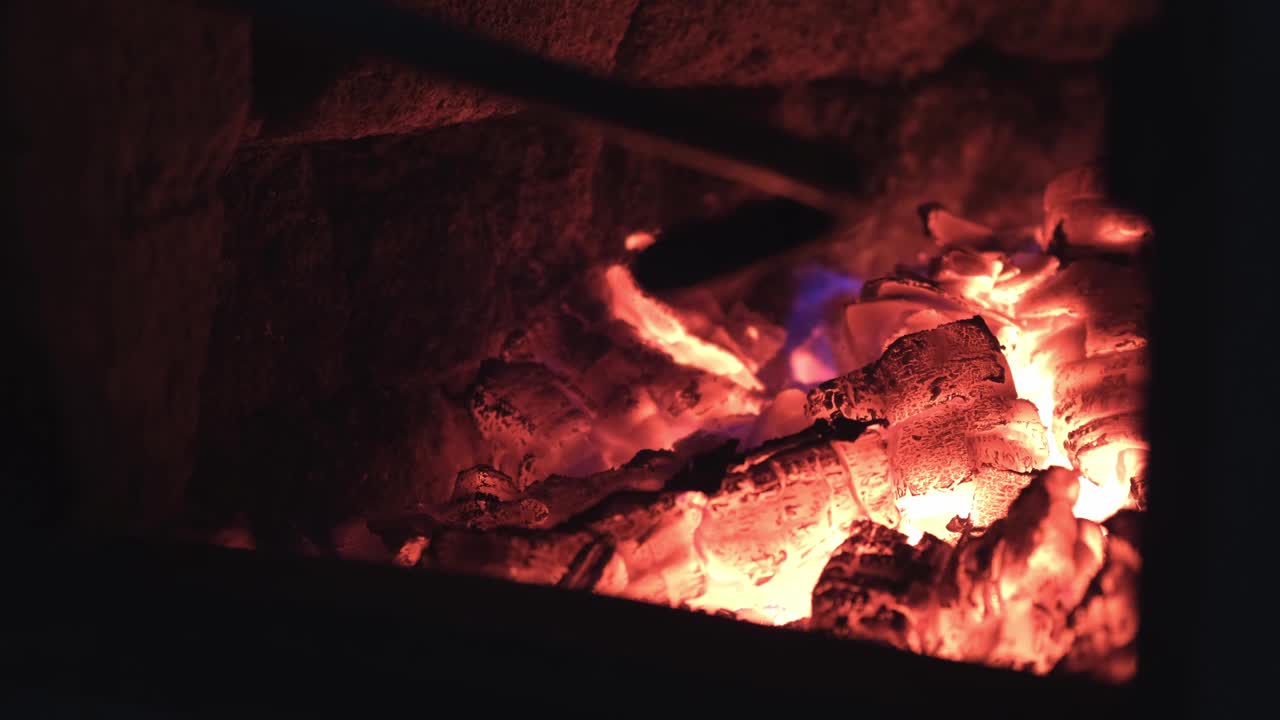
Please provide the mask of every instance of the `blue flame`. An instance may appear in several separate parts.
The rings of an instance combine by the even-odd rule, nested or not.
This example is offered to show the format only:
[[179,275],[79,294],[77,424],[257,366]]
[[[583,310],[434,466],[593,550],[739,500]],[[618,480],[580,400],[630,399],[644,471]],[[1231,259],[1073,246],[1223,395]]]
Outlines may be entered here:
[[[787,340],[783,351],[789,354],[799,346],[809,340],[815,328],[823,323],[832,304],[836,302],[848,302],[856,298],[861,291],[864,281],[860,278],[815,265],[799,268],[794,275],[798,288],[786,321]],[[830,367],[836,366],[833,347],[827,334],[822,334],[807,345],[807,349],[818,359]]]

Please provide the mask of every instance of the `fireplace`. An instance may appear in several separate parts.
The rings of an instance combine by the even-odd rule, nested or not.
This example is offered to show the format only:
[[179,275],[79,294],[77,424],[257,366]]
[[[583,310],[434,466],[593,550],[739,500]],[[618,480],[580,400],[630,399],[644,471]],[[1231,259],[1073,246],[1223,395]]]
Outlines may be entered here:
[[[18,52],[53,78],[14,73],[14,89],[35,100],[17,119],[31,150],[19,160],[19,245],[13,256],[16,325],[36,351],[20,357],[29,440],[13,458],[21,516],[58,533],[14,563],[21,573],[84,558],[29,607],[32,617],[74,617],[67,634],[32,632],[33,661],[14,676],[46,692],[67,679],[90,694],[182,704],[208,691],[194,678],[236,664],[249,685],[295,698],[345,676],[357,698],[392,679],[391,695],[483,694],[556,708],[724,688],[727,704],[796,706],[795,694],[890,709],[911,698],[916,711],[1127,714],[1168,661],[1146,624],[1161,623],[1179,509],[1171,442],[1168,369],[1161,384],[1162,248],[1189,232],[1169,205],[1139,100],[1167,108],[1167,89],[1149,79],[1179,18],[1148,2],[818,4],[636,1],[475,3],[146,2],[140,8],[20,6]],[[39,31],[72,33],[70,54]],[[980,688],[1001,698],[997,707],[965,698]]]

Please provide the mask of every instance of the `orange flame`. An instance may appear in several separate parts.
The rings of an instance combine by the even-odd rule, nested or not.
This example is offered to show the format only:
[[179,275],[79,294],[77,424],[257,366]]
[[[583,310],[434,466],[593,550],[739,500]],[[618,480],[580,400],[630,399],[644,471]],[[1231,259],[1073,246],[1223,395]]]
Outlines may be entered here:
[[947,524],[954,518],[968,516],[973,503],[974,483],[962,483],[954,488],[946,490],[937,490],[919,495],[902,497],[898,502],[898,507],[901,513],[901,520],[898,530],[907,536],[909,542],[914,545],[920,541],[926,533],[942,538],[948,536]]
[[1049,465],[1070,468],[1071,464],[1058,441],[1053,436],[1053,421],[1055,409],[1054,391],[1055,381],[1052,372],[1046,367],[1043,355],[1037,353],[1038,345],[1036,334],[1025,330],[1016,325],[1004,325],[997,334],[1005,350],[1005,354],[1019,397],[1032,403],[1037,409],[1039,417],[1046,430],[1049,448]]
[[[1022,289],[1016,282],[1018,271],[1016,265],[1009,268],[994,262],[992,282],[971,280],[961,292],[966,298],[993,315],[989,321],[1002,345],[1019,397],[1034,404],[1046,432],[1049,449],[1048,467],[1073,468],[1060,440],[1054,437],[1055,395],[1055,377],[1049,364],[1051,357],[1042,346],[1049,331],[1028,328],[1018,321],[1017,305]],[[1080,493],[1074,506],[1075,517],[1101,522],[1125,507],[1129,501],[1127,487],[1101,487],[1081,476]],[[1014,281],[1007,290],[998,280],[1002,277]]]
[[656,239],[653,234],[645,232],[635,232],[626,237],[624,243],[625,248],[629,251],[639,251],[645,249],[654,244]]
[[[1010,282],[1020,271],[1012,264],[991,260],[991,277],[976,274],[954,289],[983,314],[1002,345],[1019,397],[1034,404],[1049,437],[1049,458],[1044,466],[1072,467],[1062,445],[1053,436],[1055,378],[1044,346],[1050,331],[1020,322],[1016,310],[1022,291]],[[813,589],[830,556],[845,538],[833,531],[832,536],[764,582],[750,582],[740,568],[730,567],[716,553],[700,547],[695,551],[704,575],[702,591],[688,604],[702,610],[730,610],[742,619],[763,624],[781,625],[810,616]],[[630,325],[643,341],[670,356],[675,362],[724,377],[750,392],[765,389],[745,360],[725,347],[692,333],[678,310],[643,293],[627,267],[614,264],[605,273],[609,304],[614,317]],[[962,483],[953,488],[901,499],[898,504],[901,515],[900,529],[914,545],[927,533],[941,538],[952,535],[947,526],[953,518],[968,516],[973,504],[974,484]],[[1100,487],[1080,475],[1073,515],[1099,523],[1127,505],[1128,497],[1123,487]],[[818,383],[838,373],[810,349],[810,342],[828,330],[821,325],[812,336],[793,350],[788,358],[793,380]],[[648,237],[628,237],[628,249],[641,248]],[[706,498],[694,492],[701,504]],[[760,332],[751,326],[746,333]]]
[[713,374],[722,376],[749,390],[763,390],[763,385],[747,367],[741,359],[721,346],[709,342],[690,333],[672,308],[646,295],[637,285],[629,269],[621,265],[613,265],[607,269],[605,276],[609,291],[609,303],[615,317],[631,325],[645,342],[664,352],[679,364],[701,369]]

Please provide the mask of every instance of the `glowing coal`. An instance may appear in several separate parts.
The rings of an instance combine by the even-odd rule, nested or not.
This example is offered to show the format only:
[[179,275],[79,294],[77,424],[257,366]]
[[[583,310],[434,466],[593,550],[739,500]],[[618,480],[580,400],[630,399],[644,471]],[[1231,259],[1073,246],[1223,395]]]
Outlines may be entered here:
[[605,275],[610,293],[610,304],[616,316],[631,325],[642,339],[670,355],[676,362],[701,369],[730,379],[748,389],[759,390],[764,387],[741,359],[722,347],[706,341],[690,333],[672,309],[648,296],[638,286],[626,266],[617,265],[607,269]]
[[[866,282],[809,266],[795,272],[800,289],[779,325],[739,305],[723,306],[709,289],[686,293],[678,307],[642,292],[624,264],[600,273],[601,330],[531,328],[482,374],[471,393],[472,413],[481,436],[495,444],[494,464],[463,468],[448,501],[379,524],[378,532],[399,550],[399,563],[551,585],[737,617],[757,623],[799,626],[945,658],[1044,672],[1060,667],[1113,680],[1132,677],[1138,558],[1126,509],[1144,504],[1146,444],[1139,425],[1146,374],[1143,282],[1133,252],[1147,236],[1146,224],[1106,204],[1091,171],[1075,171],[1049,186],[1044,227],[995,231],[931,205],[922,212],[938,252],[919,267]],[[625,242],[638,252],[654,238],[639,232]]]

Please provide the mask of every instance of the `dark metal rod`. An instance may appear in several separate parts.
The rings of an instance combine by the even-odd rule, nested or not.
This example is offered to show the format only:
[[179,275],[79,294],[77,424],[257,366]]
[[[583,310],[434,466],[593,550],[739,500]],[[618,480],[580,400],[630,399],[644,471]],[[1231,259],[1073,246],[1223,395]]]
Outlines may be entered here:
[[854,164],[829,145],[800,138],[765,125],[753,124],[716,109],[682,102],[659,90],[633,86],[464,32],[418,14],[360,0],[228,0],[258,17],[274,19],[299,30],[325,34],[365,51],[392,57],[415,67],[518,100],[563,119],[591,125],[625,146],[713,175],[739,182],[834,214],[847,215],[857,212],[862,194]]

